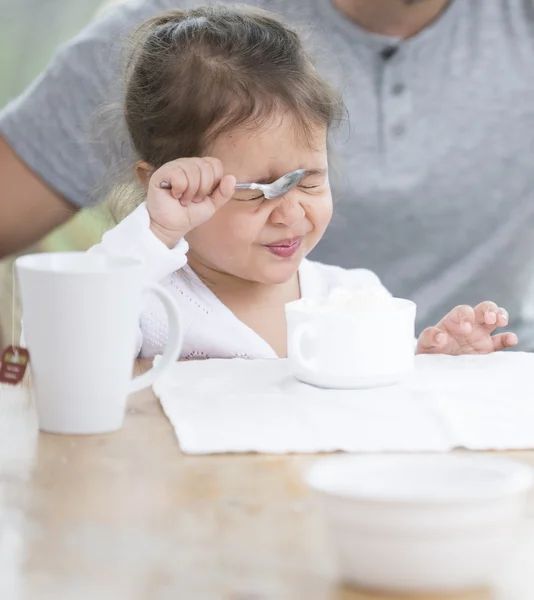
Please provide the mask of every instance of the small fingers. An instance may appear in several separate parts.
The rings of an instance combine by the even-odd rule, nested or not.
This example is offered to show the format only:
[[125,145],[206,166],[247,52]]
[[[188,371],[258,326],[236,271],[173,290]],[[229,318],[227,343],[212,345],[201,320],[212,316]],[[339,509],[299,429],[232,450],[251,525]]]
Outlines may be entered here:
[[489,301],[485,301],[477,305],[474,310],[475,312],[475,321],[478,325],[487,326],[491,329],[497,327],[498,318],[499,314],[499,309],[497,305],[493,302]]
[[460,305],[451,310],[440,322],[439,326],[455,335],[469,335],[473,330],[475,322],[475,311],[470,305]]
[[447,333],[437,327],[428,327],[420,334],[418,341],[418,349],[428,352],[438,352],[445,347],[449,339]]
[[176,200],[180,200],[188,185],[188,180],[183,169],[180,167],[172,166],[169,164],[157,170],[152,176],[150,181],[150,185],[154,185],[158,188],[168,190],[171,196]]
[[509,319],[507,311],[503,308],[499,307],[493,302],[489,301],[485,301],[475,307],[475,320],[478,325],[482,326],[490,333],[498,327],[504,327],[508,325]]
[[509,321],[509,317],[508,313],[504,308],[500,307],[498,309],[498,318],[497,323],[498,327],[504,327],[508,325]]
[[216,209],[218,209],[232,198],[235,189],[236,181],[235,177],[231,175],[225,175],[222,179],[219,185],[215,189],[211,195],[211,199]]
[[196,162],[190,161],[184,169],[184,172],[188,181],[188,185],[179,202],[184,206],[189,206],[197,194],[200,186],[201,176],[201,171],[200,167]]
[[199,187],[191,202],[197,203],[201,202],[211,193],[218,182],[215,179],[213,164],[204,160],[199,164],[200,178]]
[[217,208],[231,198],[234,192],[236,180],[233,176],[224,176],[223,164],[219,159],[210,157],[202,158],[187,158],[169,162],[155,172],[153,176],[153,184],[159,188],[169,190],[170,195],[179,201],[184,206],[188,206],[192,203],[199,203],[208,198],[213,201]]
[[168,189],[174,198],[180,200],[182,205],[187,206],[193,202],[197,203],[201,202],[212,193],[223,177],[223,167],[220,160],[211,157],[193,158],[179,159],[166,164],[157,171],[158,179],[158,186],[163,189]]
[[202,159],[207,163],[211,164],[213,170],[214,178],[214,182],[220,182],[224,174],[224,171],[222,163],[219,159],[211,157],[206,157]]
[[[203,161],[205,170],[210,173],[210,185],[203,189],[203,197],[210,197],[218,209],[221,203],[219,194],[221,193],[225,196],[224,191],[220,190],[220,186],[224,177],[224,172],[222,162],[218,159],[210,157],[206,157],[202,159]],[[232,186],[232,195],[235,185],[235,178],[233,178],[234,183]],[[219,189],[219,193],[214,193]]]
[[518,339],[516,334],[512,333],[502,333],[504,334],[499,334],[492,337],[493,349],[495,351],[499,351],[511,347],[518,345]]

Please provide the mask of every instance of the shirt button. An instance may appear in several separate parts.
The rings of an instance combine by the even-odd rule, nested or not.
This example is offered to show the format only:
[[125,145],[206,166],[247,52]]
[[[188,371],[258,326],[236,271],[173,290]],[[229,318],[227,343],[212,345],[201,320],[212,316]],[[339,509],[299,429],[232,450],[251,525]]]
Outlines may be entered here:
[[405,85],[404,84],[399,82],[392,86],[392,94],[397,96],[402,94],[403,93],[405,89]]
[[393,126],[392,131],[394,137],[398,138],[402,137],[405,133],[406,129],[405,125],[399,123]]
[[391,59],[398,51],[398,47],[394,46],[388,46],[383,49],[380,53],[381,56],[384,61],[387,61]]

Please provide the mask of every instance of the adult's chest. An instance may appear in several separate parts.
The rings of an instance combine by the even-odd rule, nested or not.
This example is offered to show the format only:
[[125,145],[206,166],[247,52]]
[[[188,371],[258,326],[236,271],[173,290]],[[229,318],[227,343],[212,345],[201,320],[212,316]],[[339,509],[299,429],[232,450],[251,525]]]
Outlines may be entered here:
[[[395,199],[402,199],[405,207],[415,203],[420,216],[488,208],[488,202],[497,210],[525,193],[534,183],[534,53],[529,55],[510,49],[503,55],[498,48],[481,48],[473,41],[471,54],[466,54],[466,43],[461,52],[451,43],[445,47],[434,48],[431,57],[422,57],[422,50],[401,50],[390,60],[385,62],[366,54],[356,56],[351,71],[343,74],[349,122],[333,135],[332,159],[334,187],[338,198],[365,204],[388,199],[396,209]],[[421,195],[427,195],[429,202],[421,203]]]
[[331,178],[336,204],[332,223],[313,258],[348,266],[365,266],[377,271],[391,288],[409,295],[425,281],[492,241],[509,255],[529,256],[534,250],[534,239],[531,234],[534,211],[534,83],[534,53],[531,33],[526,29],[512,36],[496,18],[491,25],[459,22],[451,34],[431,36],[423,43],[403,45],[391,59],[384,62],[376,49],[353,47],[351,60],[344,63],[342,72],[332,69],[334,81],[342,87],[350,118],[332,137]]
[[461,29],[458,38],[452,36],[427,46],[403,47],[390,60],[385,61],[369,50],[354,52],[354,59],[337,78],[343,88],[350,119],[332,137],[331,165],[333,190],[337,203],[334,227],[352,229],[364,246],[380,239],[382,231],[401,228],[413,246],[427,247],[431,236],[434,244],[446,243],[451,230],[466,228],[465,242],[484,236],[506,218],[507,213],[522,203],[534,206],[529,197],[534,189],[534,54],[513,40],[469,39],[473,32]]

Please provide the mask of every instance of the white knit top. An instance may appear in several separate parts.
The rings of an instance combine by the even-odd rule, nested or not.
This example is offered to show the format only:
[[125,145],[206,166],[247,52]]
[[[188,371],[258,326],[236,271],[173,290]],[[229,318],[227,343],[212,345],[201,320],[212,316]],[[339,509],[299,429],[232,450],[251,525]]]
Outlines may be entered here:
[[[188,243],[183,239],[174,249],[169,249],[152,234],[149,225],[149,216],[144,203],[114,228],[105,234],[101,243],[91,248],[88,252],[101,252],[114,256],[127,256],[139,258],[145,263],[145,280],[159,283],[174,297],[181,314],[181,324],[184,329],[184,342],[181,353],[181,359],[213,358],[277,358],[276,353],[268,343],[233,314],[198,277],[187,264]],[[341,287],[350,290],[383,287],[378,277],[367,269],[346,269],[310,261],[305,259],[298,270],[302,297],[319,298],[328,295],[333,289]],[[140,330],[138,338],[138,355],[142,358],[151,358],[162,353],[167,341],[167,320],[163,309],[156,299],[149,298],[140,317]]]

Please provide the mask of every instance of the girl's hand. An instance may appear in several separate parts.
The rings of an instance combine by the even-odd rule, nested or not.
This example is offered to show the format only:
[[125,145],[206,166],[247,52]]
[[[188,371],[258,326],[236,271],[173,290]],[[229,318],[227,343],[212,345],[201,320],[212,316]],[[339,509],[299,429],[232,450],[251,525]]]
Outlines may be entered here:
[[498,307],[495,303],[487,301],[480,304],[473,309],[471,306],[457,306],[434,327],[430,327],[424,330],[418,340],[417,353],[458,355],[463,354],[486,354],[516,345],[519,340],[513,332],[490,336],[497,327],[502,327],[508,325],[508,313],[502,308]]
[[[150,227],[154,234],[169,248],[173,248],[186,234],[212,217],[234,194],[236,180],[233,176],[224,175],[222,164],[217,158],[182,158],[165,164],[153,173],[149,182],[146,201],[151,222]],[[161,184],[164,182],[171,185],[170,189],[162,189]]]

